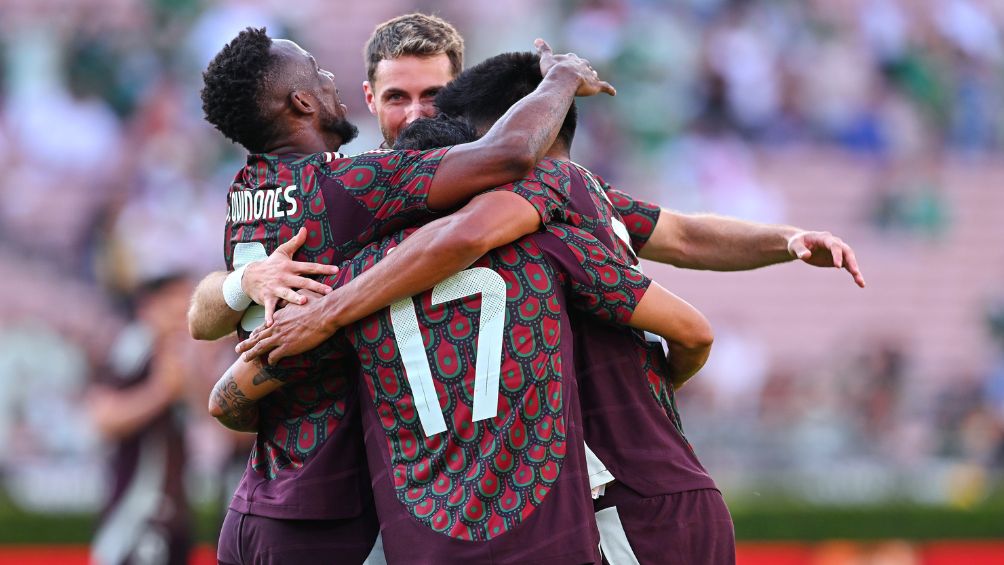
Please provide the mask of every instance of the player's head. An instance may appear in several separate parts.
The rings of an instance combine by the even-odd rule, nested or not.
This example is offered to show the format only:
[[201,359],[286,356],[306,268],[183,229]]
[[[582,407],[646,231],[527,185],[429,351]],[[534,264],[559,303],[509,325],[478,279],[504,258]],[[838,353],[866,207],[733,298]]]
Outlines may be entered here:
[[[539,56],[529,52],[509,52],[492,57],[466,70],[437,94],[435,103],[440,112],[450,115],[462,117],[475,127],[479,135],[483,135],[511,106],[536,89],[543,79],[539,65]],[[577,114],[574,102],[566,116],[558,136],[558,141],[570,148],[575,133]]]
[[265,152],[280,144],[296,144],[295,137],[305,135],[324,140],[327,149],[334,149],[356,137],[356,128],[346,120],[346,107],[340,102],[332,73],[319,68],[313,56],[291,40],[271,39],[263,28],[248,28],[241,32],[216,55],[203,73],[204,85],[201,94],[206,119],[226,136],[252,152]]
[[394,149],[421,150],[457,145],[474,141],[477,137],[475,130],[471,125],[462,119],[441,114],[431,118],[419,118],[401,130],[393,147]]
[[144,322],[147,327],[159,335],[185,331],[187,327],[185,316],[193,287],[190,277],[185,272],[173,272],[142,282],[133,290],[132,301],[137,317]]
[[378,25],[367,43],[364,51],[367,68],[367,81],[363,84],[367,107],[377,117],[386,145],[392,146],[402,128],[419,117],[429,117],[435,114],[433,100],[437,91],[459,74],[463,66],[464,41],[453,25],[438,17],[414,13],[395,18]]

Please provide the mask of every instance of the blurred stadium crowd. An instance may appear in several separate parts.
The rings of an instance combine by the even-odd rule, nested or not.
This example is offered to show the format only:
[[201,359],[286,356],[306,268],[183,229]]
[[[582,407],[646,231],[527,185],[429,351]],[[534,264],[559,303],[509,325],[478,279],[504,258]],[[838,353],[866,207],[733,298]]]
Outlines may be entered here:
[[[0,482],[14,504],[33,510],[95,509],[104,494],[101,443],[83,408],[119,327],[130,319],[129,296],[143,282],[180,271],[197,277],[220,266],[226,185],[245,157],[203,121],[198,96],[203,66],[222,44],[247,25],[267,25],[271,35],[299,40],[347,86],[364,80],[361,47],[377,22],[415,9],[437,13],[455,24],[467,40],[469,64],[502,50],[528,50],[535,35],[585,57],[620,90],[616,99],[584,102],[574,157],[626,191],[673,208],[832,230],[854,245],[872,288],[857,293],[839,276],[779,267],[749,274],[715,274],[652,270],[660,281],[707,312],[719,335],[710,365],[680,397],[688,435],[729,497],[743,498],[756,489],[824,503],[903,498],[928,503],[976,504],[1001,487],[1004,450],[1004,195],[1000,194],[1004,137],[1004,3],[978,0],[765,1],[695,0],[662,3],[653,0],[409,2],[280,2],[276,0],[0,0],[0,266],[0,380]],[[191,369],[177,396],[188,428],[189,464],[195,498],[228,497],[232,486],[217,479],[233,452],[242,466],[246,448],[205,416],[206,395],[231,354],[227,345],[193,345],[174,354]],[[362,133],[349,152],[375,148],[381,136],[358,91],[341,93]]]

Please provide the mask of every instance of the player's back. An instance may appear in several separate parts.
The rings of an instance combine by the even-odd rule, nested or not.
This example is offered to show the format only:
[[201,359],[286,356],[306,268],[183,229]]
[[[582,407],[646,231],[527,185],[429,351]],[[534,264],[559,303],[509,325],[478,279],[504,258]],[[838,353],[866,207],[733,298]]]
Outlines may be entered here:
[[[606,291],[598,290],[604,280],[599,265],[584,261],[552,234],[536,234],[495,250],[464,271],[426,292],[363,320],[347,329],[347,337],[359,354],[370,405],[363,410],[368,455],[387,557],[412,562],[589,562],[595,558],[596,539],[584,459],[568,310],[570,302],[625,319],[630,303],[641,298],[648,281],[629,274]],[[368,257],[357,257],[346,276],[370,262]]]
[[[247,165],[237,173],[230,187],[224,251],[228,269],[264,258],[303,227],[307,229],[307,239],[293,259],[330,264],[342,261],[373,240],[433,215],[426,204],[431,178],[445,151],[407,152],[376,151],[350,157],[335,153],[271,155],[261,154],[249,155]],[[356,374],[358,369],[353,357],[328,358],[315,362],[302,356],[283,361],[285,385],[260,401],[259,431],[248,468],[230,507],[239,512],[288,519],[327,519],[355,516],[369,500],[364,496],[368,482],[357,413]],[[262,306],[252,305],[238,326],[242,338],[264,321]],[[327,496],[315,496],[316,489],[326,490]]]
[[[575,359],[580,387],[586,443],[614,478],[649,496],[702,488],[716,488],[713,482],[684,436],[675,403],[675,393],[668,379],[668,367],[661,339],[627,327],[598,324],[581,313],[572,311],[570,315],[575,329]],[[538,164],[532,178],[506,187],[521,195],[533,204],[545,223],[565,222],[589,232],[627,264],[637,265],[637,251],[647,242],[661,213],[658,207],[632,198],[614,189],[601,178],[579,164],[567,160],[545,159]]]

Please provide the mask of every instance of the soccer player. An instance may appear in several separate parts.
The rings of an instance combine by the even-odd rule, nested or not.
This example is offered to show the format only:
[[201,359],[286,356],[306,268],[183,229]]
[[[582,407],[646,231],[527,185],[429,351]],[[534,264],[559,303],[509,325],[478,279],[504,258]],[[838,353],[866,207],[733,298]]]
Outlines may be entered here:
[[393,147],[400,131],[416,119],[435,115],[434,97],[439,90],[458,75],[463,68],[464,40],[453,26],[439,17],[417,13],[413,13],[394,18],[378,25],[367,42],[363,52],[368,78],[363,84],[364,94],[368,109],[377,118],[386,148]]
[[[727,271],[753,269],[797,259],[816,267],[846,269],[859,287],[866,285],[852,248],[839,238],[825,231],[809,231],[790,226],[761,224],[709,214],[684,214],[634,199],[613,188],[568,158],[575,127],[575,113],[570,111],[545,159],[525,182],[506,189],[480,194],[456,213],[432,223],[409,239],[394,256],[383,262],[371,276],[360,277],[329,296],[313,301],[301,300],[287,288],[282,288],[282,299],[292,294],[291,305],[276,316],[276,323],[261,327],[237,349],[252,358],[267,354],[270,362],[312,349],[346,325],[406,295],[414,288],[427,288],[474,261],[489,250],[512,241],[539,228],[541,221],[596,222],[605,229],[616,230],[614,245],[620,252],[631,253],[625,242],[633,235],[641,257],[683,268]],[[536,84],[541,78],[516,77],[520,82],[508,84],[498,74],[512,67],[511,54],[493,58],[465,72],[436,98],[459,112],[483,132],[490,127],[529,84]],[[256,282],[257,303],[270,297],[259,290],[267,286],[282,287],[279,280]],[[612,207],[621,212],[625,222],[607,222]],[[366,286],[369,280],[380,281],[380,285]],[[525,73],[518,64],[515,68],[515,74]]]
[[[463,65],[463,39],[451,24],[435,16],[413,13],[394,18],[378,25],[364,47],[364,58],[368,79],[363,86],[368,109],[376,116],[387,147],[392,147],[400,129],[418,118],[434,114],[433,99],[436,93],[459,73]],[[280,300],[299,301],[303,299],[292,291],[296,288],[305,288],[324,293],[331,290],[302,275],[322,275],[330,273],[330,266],[289,260],[305,239],[296,238],[296,243],[284,247],[280,253],[265,260],[250,262],[242,273],[241,286],[244,292],[266,308],[266,323],[270,323],[275,304]],[[216,272],[206,277],[199,287],[199,294],[189,315],[191,334],[197,339],[216,339],[231,332],[236,321],[235,314],[222,307],[222,302],[207,299],[206,293],[213,293],[221,284],[226,272]]]
[[[573,96],[614,91],[581,59],[568,55],[553,56],[543,43],[545,85],[480,141],[444,150],[421,152],[375,152],[349,158],[332,152],[355,135],[355,128],[348,123],[331,74],[320,69],[312,56],[291,41],[270,39],[263,29],[247,29],[217,54],[204,75],[203,105],[209,122],[253,153],[231,186],[225,251],[235,285],[211,277],[200,285],[211,312],[227,311],[202,336],[230,333],[238,320],[247,332],[264,316],[261,307],[244,311],[239,292],[222,294],[239,285],[241,263],[276,250],[280,241],[299,234],[303,257],[319,263],[339,263],[371,240],[433,215],[432,209],[453,207],[477,191],[523,176],[549,145]],[[248,554],[266,553],[279,560],[297,561],[337,549],[348,562],[361,562],[371,548],[375,527],[367,512],[365,468],[354,427],[354,382],[344,379],[350,368],[338,362],[322,367],[329,378],[317,380],[301,371],[293,384],[268,398],[254,427],[259,433],[251,460],[224,524],[219,557],[222,562],[241,562]],[[311,520],[309,527],[290,520]]]
[[[684,438],[673,398],[674,387],[682,386],[688,376],[675,371],[672,363],[681,358],[680,348],[667,364],[659,345],[647,342],[640,334],[580,324],[575,327],[588,329],[578,336],[579,368],[588,368],[591,378],[583,381],[583,397],[587,414],[587,442],[607,465],[598,475],[605,483],[614,477],[622,481],[611,487],[611,497],[600,500],[598,517],[609,553],[624,557],[616,542],[629,538],[619,546],[638,549],[631,558],[646,562],[660,562],[665,555],[660,539],[673,537],[693,553],[676,557],[689,562],[717,562],[735,557],[730,515],[713,483]],[[508,188],[533,202],[546,222],[555,217],[589,227],[607,246],[619,245],[623,260],[630,260],[660,229],[665,233],[667,212],[620,194],[567,158],[575,116],[572,112],[557,141],[535,171],[535,178]],[[493,58],[465,72],[437,96],[437,103],[445,111],[463,114],[483,130],[541,79],[530,54],[507,54]],[[746,224],[733,220],[709,218],[703,222],[735,231],[745,230],[759,261],[779,261],[781,251],[789,258],[794,245],[807,242],[816,249],[816,257],[834,265],[834,256],[845,256],[848,270],[862,283],[850,248],[827,234],[801,234],[794,228]],[[271,343],[280,343],[280,355],[304,347],[295,333],[283,334],[283,323],[262,333],[275,332]],[[367,297],[343,302],[348,320],[396,283],[392,279]],[[703,520],[708,526],[700,531],[683,531],[667,527],[682,520],[670,512],[686,507],[691,518]],[[504,217],[498,206],[486,207],[487,214],[469,213],[462,229],[475,232],[493,217]],[[634,375],[635,386],[620,390],[603,373]],[[411,267],[411,277],[420,269],[420,257],[407,258],[403,252],[387,260]],[[670,241],[663,232],[655,241],[658,258]],[[481,195],[467,207],[474,208],[490,195]],[[441,250],[432,245],[425,254],[435,257]],[[611,212],[614,206],[623,212],[623,220]]]
[[[678,363],[689,376],[705,362],[711,341],[708,322],[694,309],[616,259],[596,239],[572,227],[552,225],[548,233],[533,235],[489,253],[471,268],[449,278],[414,299],[408,298],[347,328],[346,337],[359,358],[370,401],[362,408],[368,454],[385,553],[390,563],[533,562],[583,563],[598,560],[576,394],[567,306],[572,304],[599,319],[631,324],[663,334],[672,340],[708,335],[704,349]],[[284,368],[262,370],[240,360],[221,380],[216,389],[240,390],[245,400],[238,411],[229,403],[211,405],[214,416],[227,420],[233,412],[250,412],[249,402],[283,387]],[[343,279],[360,273],[393,248],[402,235],[371,246],[343,267]],[[336,339],[321,358],[328,358],[343,345]]]
[[116,565],[141,562],[187,564],[192,542],[191,513],[183,482],[185,460],[185,432],[179,410],[186,387],[185,376],[191,367],[184,366],[188,356],[185,347],[190,341],[180,320],[193,285],[184,276],[168,276],[144,283],[135,294],[137,320],[120,332],[108,356],[108,363],[88,395],[88,411],[99,432],[115,446],[111,461],[112,479],[109,499],[104,508],[91,550],[92,562],[99,565]]

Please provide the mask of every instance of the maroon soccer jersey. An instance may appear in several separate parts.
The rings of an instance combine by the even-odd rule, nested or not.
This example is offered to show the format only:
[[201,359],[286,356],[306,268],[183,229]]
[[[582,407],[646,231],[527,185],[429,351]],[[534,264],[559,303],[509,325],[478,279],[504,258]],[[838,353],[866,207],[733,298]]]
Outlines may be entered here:
[[[186,458],[183,419],[178,407],[173,405],[166,408],[141,428],[115,442],[110,468],[112,481],[109,498],[103,509],[92,548],[93,555],[103,563],[130,563],[141,553],[163,562],[184,562],[191,547],[191,515],[183,479]],[[124,391],[144,384],[151,376],[155,354],[152,334],[139,322],[126,327],[118,336],[109,356],[108,366],[101,372],[100,385]]]
[[542,159],[528,178],[494,189],[510,191],[522,196],[536,208],[544,224],[565,223],[579,228],[592,234],[610,249],[616,251],[619,257],[633,265],[637,263],[636,251],[646,243],[654,228],[660,213],[658,206],[633,199],[625,193],[615,190],[598,177],[574,162],[556,159]]
[[[463,562],[590,562],[596,559],[597,541],[586,475],[575,375],[571,364],[572,344],[567,308],[573,306],[600,320],[625,323],[651,281],[619,261],[592,236],[575,228],[553,225],[548,233],[536,234],[491,252],[472,266],[413,299],[404,300],[347,328],[346,336],[358,355],[367,391],[363,416],[369,460],[386,556],[392,561],[423,563]],[[395,239],[370,247],[342,268],[341,283],[362,272],[397,243]]]
[[[684,436],[675,404],[675,395],[668,378],[668,367],[661,341],[650,341],[644,333],[628,328],[599,324],[575,311],[571,315],[575,333],[575,361],[580,388],[586,443],[615,477],[645,496],[716,487]],[[544,222],[566,222],[588,231],[611,249],[616,249],[622,261],[636,263],[636,254],[651,236],[660,215],[659,206],[636,200],[614,188],[582,167],[569,161],[547,159],[541,161],[531,177],[501,188],[521,195],[534,205]]]
[[[373,151],[349,158],[333,152],[304,155],[251,155],[230,186],[224,251],[228,269],[267,256],[304,226],[308,231],[307,240],[293,259],[337,264],[363,248],[368,243],[408,225],[431,218],[426,199],[433,175],[446,149],[425,152]],[[299,358],[283,361],[285,385],[260,401],[259,433],[246,471],[230,507],[242,513],[289,519],[325,519],[351,517],[360,513],[361,495],[368,487],[358,414],[357,365],[352,357],[331,357],[310,365]],[[263,308],[253,304],[237,329],[243,338],[262,321]]]

